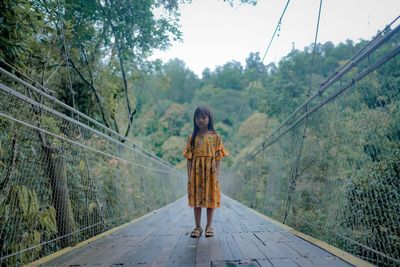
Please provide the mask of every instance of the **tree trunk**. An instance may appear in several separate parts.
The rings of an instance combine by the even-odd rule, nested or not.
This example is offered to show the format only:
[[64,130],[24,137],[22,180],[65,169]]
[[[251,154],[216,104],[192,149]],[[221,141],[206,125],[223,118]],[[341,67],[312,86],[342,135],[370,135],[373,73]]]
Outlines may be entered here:
[[65,236],[66,237],[61,239],[61,246],[64,247],[74,244],[73,235],[70,234],[75,231],[75,226],[71,204],[69,196],[69,192],[66,178],[64,172],[64,162],[62,158],[50,145],[47,144],[42,146],[44,150],[45,158],[45,169],[46,173],[49,178],[52,191],[52,195],[53,205],[56,210],[56,217],[58,233],[59,237]]

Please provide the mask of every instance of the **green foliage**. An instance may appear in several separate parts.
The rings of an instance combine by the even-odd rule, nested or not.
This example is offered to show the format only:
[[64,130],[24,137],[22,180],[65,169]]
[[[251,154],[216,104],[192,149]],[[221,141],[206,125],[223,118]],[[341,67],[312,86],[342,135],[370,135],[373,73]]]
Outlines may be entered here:
[[243,94],[236,90],[216,88],[211,86],[206,86],[195,92],[192,102],[197,105],[204,104],[211,108],[217,120],[229,126],[237,125],[239,121],[247,117],[251,113],[250,108],[245,104],[240,115],[238,107],[242,106],[243,98]]
[[225,64],[221,67],[220,66],[215,69],[213,80],[214,78],[213,84],[214,86],[225,89],[229,89],[238,90],[242,88],[242,78],[243,68],[240,63],[241,62],[232,61]]
[[[347,192],[347,197],[348,201],[344,211],[346,217],[343,223],[355,233],[356,241],[373,248],[378,247],[388,255],[394,258],[399,258],[399,252],[397,248],[400,246],[400,231],[398,225],[400,218],[400,205],[398,200],[400,184],[400,147],[392,147],[393,153],[386,156],[379,161],[370,164],[359,170],[359,179],[352,180]],[[352,253],[365,257],[370,253],[359,246],[352,246]],[[380,261],[378,257],[374,259]]]
[[[399,175],[400,113],[398,68],[400,60],[396,57],[300,123],[253,159],[245,162],[240,161],[263,142],[255,136],[263,123],[259,114],[255,111],[243,121],[229,144],[239,149],[232,154],[239,159],[234,165],[236,173],[230,173],[223,179],[222,186],[230,196],[280,221],[286,218],[286,223],[300,231],[307,233],[379,265],[391,267],[394,263],[389,257],[398,259],[400,234],[398,228],[400,206],[398,202],[400,192]],[[318,68],[314,69],[311,89],[308,83],[310,64],[311,48],[307,48],[302,52],[294,50],[277,65],[267,68],[267,74],[260,79],[259,98],[253,96],[255,84],[250,83],[246,89],[250,96],[248,105],[254,105],[253,100],[265,101],[266,118],[275,120],[268,132],[277,127],[278,122],[284,119],[304,101],[309,90],[315,92],[319,82],[337,67],[344,64],[351,55],[365,45],[363,41],[357,44],[350,42],[336,46],[330,43],[318,45],[317,56]],[[343,79],[343,83],[347,82],[368,63],[363,62]],[[393,44],[387,44],[374,55],[374,59],[393,48]],[[341,84],[337,83],[328,93],[338,89]],[[375,253],[365,247],[374,249],[382,253]],[[207,73],[207,78],[211,77],[213,73]]]
[[224,2],[226,2],[230,4],[232,6],[237,2],[239,2],[241,4],[250,4],[255,5],[257,4],[257,0],[224,0]]
[[224,138],[222,139],[226,139],[231,131],[231,127],[221,122],[217,122],[214,126],[215,130]]
[[241,124],[239,128],[238,135],[239,138],[243,138],[247,140],[250,140],[259,136],[262,134],[264,135],[265,133],[265,128],[267,120],[267,116],[265,114],[256,112],[250,116]]
[[[8,195],[7,199],[0,203],[0,224],[4,226],[0,240],[3,240],[3,245],[2,250],[5,255],[38,245],[44,240],[52,236],[57,232],[57,229],[55,217],[55,209],[52,207],[40,208],[40,204],[36,193],[23,185],[16,185],[12,186]],[[42,250],[42,246],[38,246],[26,253],[24,253],[21,258],[11,258],[7,259],[7,263],[13,265],[31,261],[39,256],[39,254]],[[6,238],[5,234],[10,231],[14,232],[12,240]],[[18,229],[14,228],[13,227],[16,222],[20,223]]]
[[178,103],[190,103],[196,88],[200,87],[199,86],[199,81],[196,75],[190,70],[186,67],[184,62],[178,59],[174,59],[166,63],[159,71],[155,73],[155,77],[153,79],[157,81],[155,85],[160,90],[157,94],[159,100],[166,98]]
[[267,75],[267,67],[261,62],[261,58],[260,57],[259,52],[255,53],[250,53],[247,59],[246,60],[246,66],[244,72],[243,78],[247,80],[248,83],[259,80],[264,76]]
[[[130,91],[133,85],[138,68],[154,49],[166,49],[172,40],[179,40],[181,34],[178,27],[179,13],[177,12],[178,2],[174,0],[168,1],[49,1],[22,1],[3,1],[0,5],[1,14],[0,23],[1,40],[0,45],[0,58],[23,70],[28,68],[31,77],[41,83],[45,83],[54,91],[57,98],[117,131],[123,131],[126,127],[118,127],[129,123],[126,113],[122,116],[121,109],[129,109],[133,112],[132,106],[134,98]],[[162,11],[158,14],[154,14],[155,10]]]
[[42,210],[42,211],[39,222],[40,224],[40,228],[42,229],[42,233],[45,237],[46,238],[42,238],[45,240],[57,233],[56,214],[54,207],[48,206]]
[[[8,207],[10,208],[14,207],[19,213],[18,215],[20,219],[24,221],[29,225],[36,224],[36,218],[39,213],[39,205],[36,193],[28,189],[27,187],[17,185],[11,188],[9,196],[6,202]],[[13,214],[12,210],[4,212],[7,214]]]
[[189,118],[188,114],[184,111],[186,111],[186,109],[184,105],[173,103],[164,113],[161,117],[160,120],[160,126],[162,126],[165,133],[172,136],[176,135],[177,136],[181,134],[181,130],[185,122],[186,122],[190,119]]
[[182,147],[184,147],[186,143],[186,139],[181,137],[173,136],[169,138],[163,143],[162,148],[162,152],[163,158],[174,165],[182,161]]
[[29,57],[32,52],[32,43],[37,41],[37,35],[41,27],[43,27],[43,16],[32,3],[30,0],[6,0],[0,2],[0,59],[4,60],[7,62],[11,62],[20,68],[25,69]]

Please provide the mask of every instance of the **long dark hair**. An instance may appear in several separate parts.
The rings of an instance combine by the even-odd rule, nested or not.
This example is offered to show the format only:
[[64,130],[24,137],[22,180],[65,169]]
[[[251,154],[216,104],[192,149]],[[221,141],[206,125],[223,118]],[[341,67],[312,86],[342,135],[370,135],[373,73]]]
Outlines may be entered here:
[[208,130],[212,131],[212,132],[216,133],[216,131],[214,129],[214,117],[211,111],[208,107],[200,105],[195,110],[193,118],[193,122],[194,128],[191,138],[191,148],[194,149],[195,145],[195,138],[197,134],[199,131],[199,127],[196,125],[195,118],[202,115],[208,116],[209,120],[208,125]]

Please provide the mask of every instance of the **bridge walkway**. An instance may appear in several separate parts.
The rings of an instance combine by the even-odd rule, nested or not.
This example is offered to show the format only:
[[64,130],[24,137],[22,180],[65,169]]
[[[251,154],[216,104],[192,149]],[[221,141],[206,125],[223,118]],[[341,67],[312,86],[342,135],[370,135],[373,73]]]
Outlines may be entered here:
[[[191,238],[190,233],[194,226],[193,209],[187,206],[187,195],[170,204],[113,230],[84,242],[73,248],[68,248],[35,262],[34,265],[49,266],[211,266],[283,266],[287,267],[296,266],[354,266],[322,248],[298,236],[294,230],[262,215],[223,194],[222,197],[222,207],[215,210],[213,224],[215,231],[214,237],[207,238],[203,235],[199,238]],[[202,228],[206,223],[206,210],[202,209]],[[341,254],[353,257],[343,251],[337,250]],[[355,261],[357,266],[357,257]]]

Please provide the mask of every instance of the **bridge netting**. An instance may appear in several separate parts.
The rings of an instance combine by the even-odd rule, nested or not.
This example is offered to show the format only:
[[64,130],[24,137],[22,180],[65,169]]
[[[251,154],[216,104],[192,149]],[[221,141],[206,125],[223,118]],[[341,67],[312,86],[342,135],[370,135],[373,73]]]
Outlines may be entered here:
[[390,25],[340,68],[314,87],[312,93],[302,105],[279,125],[270,135],[261,138],[245,151],[233,169],[227,169],[222,184],[228,195],[261,212],[296,229],[380,266],[397,266],[400,262],[400,89],[399,26]]
[[134,142],[103,126],[94,120],[68,106],[51,96],[51,91],[39,86],[21,75],[12,72],[5,67],[0,69],[2,77],[0,88],[0,236],[1,243],[0,262],[4,265],[21,265],[57,251],[67,246],[73,245],[172,202],[186,193],[185,181],[186,175],[167,162],[150,153]]
[[[387,28],[327,79],[323,80],[304,103],[268,136],[243,151],[246,156],[237,160],[235,165],[221,173],[221,182],[224,193],[294,228],[378,265],[397,266],[400,260],[400,109],[399,26]],[[98,234],[166,204],[185,194],[186,174],[163,160],[148,152],[140,146],[52,97],[51,91],[8,69],[0,68],[1,77],[0,92],[0,229],[1,250],[0,259],[1,264],[21,265]]]

